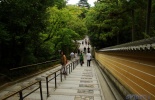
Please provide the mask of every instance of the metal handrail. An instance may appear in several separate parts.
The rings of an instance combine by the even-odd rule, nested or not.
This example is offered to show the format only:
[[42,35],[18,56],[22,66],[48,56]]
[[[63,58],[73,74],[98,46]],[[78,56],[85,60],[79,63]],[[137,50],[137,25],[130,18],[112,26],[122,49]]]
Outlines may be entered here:
[[[5,100],[19,93],[19,100],[22,100],[37,90],[40,89],[40,96],[41,100],[43,100],[42,88],[41,81],[42,80],[36,80],[38,81],[34,82],[27,86],[9,95],[1,99],[4,100]],[[46,75],[46,80],[47,94],[47,98],[49,96],[48,83],[50,81],[54,79],[55,79],[55,89],[57,86],[56,78],[59,74],[61,76],[61,83],[62,81],[62,73],[61,72],[62,68],[60,68],[60,69],[52,73],[47,76]],[[39,87],[35,89],[29,93],[23,96],[22,90],[23,91],[28,88],[38,83],[39,83]],[[75,64],[76,66],[79,62],[79,59],[69,64],[67,64],[66,68],[68,69],[69,67],[69,70],[71,66],[71,72],[73,68],[74,70],[75,68]],[[54,74],[55,75],[52,79],[48,80],[48,77]],[[58,74],[55,74],[58,72],[60,71],[60,73]],[[69,71],[70,73],[70,70]]]
[[[61,83],[62,81],[62,72],[61,72],[63,68],[61,68],[56,71],[52,73],[47,76],[46,77],[46,83],[47,93],[47,97],[49,97],[49,90],[48,87],[49,89],[48,84],[51,80],[55,79],[55,88],[57,88],[57,82],[56,77],[60,75]],[[69,75],[71,71],[72,72],[73,69],[75,69],[75,65],[78,65],[79,61],[79,59],[75,61],[74,61],[69,64],[68,64],[65,66],[67,70],[67,75],[68,73],[68,68],[69,70]],[[52,75],[54,74],[54,77],[50,79],[47,78],[50,77]],[[58,72],[60,71],[60,73],[59,74],[55,74]],[[71,69],[70,70],[70,68],[71,68]]]
[[[40,96],[41,100],[43,100],[42,90],[41,81],[41,80],[34,82],[31,84],[25,87],[20,90],[13,93],[1,99],[4,100],[5,100],[19,93],[19,100],[22,100],[37,90],[40,89],[40,94],[41,98]],[[39,87],[29,93],[24,96],[23,95],[22,91],[23,91],[28,88],[36,84],[39,83]]]
[[60,60],[50,60],[52,61],[47,61],[39,63],[28,65],[23,66],[15,68],[9,69],[12,70],[20,69],[32,66],[39,65],[52,62],[58,61]]

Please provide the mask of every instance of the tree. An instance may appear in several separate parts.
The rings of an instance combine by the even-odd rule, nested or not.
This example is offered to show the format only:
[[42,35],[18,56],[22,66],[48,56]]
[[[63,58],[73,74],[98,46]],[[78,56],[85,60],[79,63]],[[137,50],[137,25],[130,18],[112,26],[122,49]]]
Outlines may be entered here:
[[[1,30],[0,36],[1,40],[0,41],[0,49],[1,47],[0,53],[0,57],[1,63],[0,61],[0,66],[9,66],[9,68],[21,66],[27,64],[33,63],[38,61],[38,59],[34,56],[37,54],[36,48],[40,47],[40,33],[45,31],[46,28],[48,24],[47,20],[48,18],[48,14],[46,11],[46,10],[49,6],[53,6],[56,2],[57,0],[45,0],[47,1],[41,0],[24,1],[22,0],[4,0],[0,2],[0,25],[0,32]],[[60,1],[65,1],[63,0],[58,0]]]
[[50,14],[49,21],[48,19],[49,24],[44,33],[41,33],[43,41],[43,44],[50,41],[53,45],[52,46],[56,49],[52,49],[55,51],[50,51],[56,56],[55,54],[57,54],[56,51],[64,49],[67,45],[67,49],[65,49],[68,53],[76,48],[76,45],[74,45],[79,38],[80,40],[80,37],[83,37],[86,33],[87,32],[86,27],[83,21],[78,17],[82,12],[78,7],[72,6],[68,6],[68,7],[61,9],[56,8],[58,7],[54,7],[48,8],[48,13]]
[[80,7],[84,7],[89,9],[90,7],[89,2],[88,4],[87,0],[80,0],[78,3],[79,8]]
[[[24,66],[30,64],[38,63],[53,59],[57,59],[58,55],[58,50],[62,50],[63,49],[67,51],[67,53],[68,53],[76,48],[77,48],[76,41],[81,38],[85,34],[87,30],[85,25],[81,18],[78,18],[82,11],[79,8],[75,7],[66,7],[66,1],[64,0],[23,0],[25,1],[19,0],[0,0],[0,56],[0,74],[5,76],[14,77],[13,73],[8,70],[14,68],[21,66]],[[18,70],[18,71],[14,73],[18,76],[22,76],[24,71],[25,75],[26,74],[33,70],[32,66],[31,68],[22,69],[25,71]],[[79,12],[77,14],[77,8]],[[69,10],[74,10],[72,11]]]
[[[103,1],[105,0],[101,0],[97,2],[96,3],[94,8],[90,9],[86,16],[86,25],[87,25],[90,37],[92,37],[93,41],[91,42],[96,43],[97,43],[100,41],[102,41],[102,43],[96,44],[93,45],[99,48],[115,45],[132,41],[132,40],[136,40],[143,39],[148,34],[145,34],[145,28],[146,20],[145,22],[146,16],[147,1],[141,0],[132,0],[129,2],[128,2],[125,0],[109,0]],[[154,24],[153,25],[154,18],[151,16],[150,36],[154,36],[154,29],[152,28]],[[151,15],[154,14],[153,10],[151,14]],[[152,6],[154,3],[153,1]]]

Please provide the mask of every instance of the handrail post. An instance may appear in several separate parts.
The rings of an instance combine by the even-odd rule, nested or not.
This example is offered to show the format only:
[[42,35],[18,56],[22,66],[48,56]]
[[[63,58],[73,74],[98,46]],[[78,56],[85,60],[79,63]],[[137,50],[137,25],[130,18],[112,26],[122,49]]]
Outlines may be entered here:
[[41,100],[43,100],[42,89],[41,81],[39,81],[40,92]]
[[76,62],[73,62],[73,71],[74,69],[74,63]]
[[48,84],[48,77],[46,77],[46,83],[47,93],[47,97],[49,97],[49,93]]
[[57,88],[56,79],[56,71],[55,74],[55,88]]
[[77,61],[75,61],[75,63],[74,70],[77,65]]
[[72,64],[69,64],[69,75],[70,73],[70,65]]
[[68,74],[68,64],[66,67],[66,74]]
[[22,91],[19,92],[20,98],[20,100],[23,100],[23,96]]
[[72,68],[73,64],[72,62],[70,72],[72,72]]
[[62,71],[61,73],[62,67],[60,70],[60,77],[62,83]]

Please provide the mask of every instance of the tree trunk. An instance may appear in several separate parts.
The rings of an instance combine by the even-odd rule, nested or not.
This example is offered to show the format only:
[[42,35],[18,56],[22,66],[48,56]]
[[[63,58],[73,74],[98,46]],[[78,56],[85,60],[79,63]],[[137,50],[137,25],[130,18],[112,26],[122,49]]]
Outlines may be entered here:
[[135,30],[135,26],[134,23],[135,25],[134,17],[135,19],[134,13],[134,9],[132,9],[132,41],[136,40],[135,39],[135,35],[134,30]]
[[148,0],[147,12],[146,25],[146,33],[149,37],[150,33],[150,20],[151,10],[152,0]]

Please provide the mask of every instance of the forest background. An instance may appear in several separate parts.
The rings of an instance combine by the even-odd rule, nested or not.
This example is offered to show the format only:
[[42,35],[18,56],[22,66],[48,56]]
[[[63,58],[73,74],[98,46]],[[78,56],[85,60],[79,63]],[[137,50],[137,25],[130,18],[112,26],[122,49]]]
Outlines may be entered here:
[[147,0],[129,0],[131,1],[123,0],[99,0],[96,2],[94,7],[90,7],[86,0],[79,0],[79,3],[76,5],[67,5],[67,1],[63,0],[0,0],[0,66],[1,74],[5,74],[9,69],[31,64],[42,62],[54,59],[58,59],[60,50],[64,50],[67,55],[72,51],[76,52],[78,48],[77,40],[83,39],[87,35],[89,36],[91,43],[92,47],[96,47],[98,49],[110,46],[117,45],[124,43],[138,40],[155,36],[155,16],[155,1],[153,0],[150,12],[151,12],[149,30],[150,30],[149,34],[146,33],[146,29],[147,7],[148,3]]

